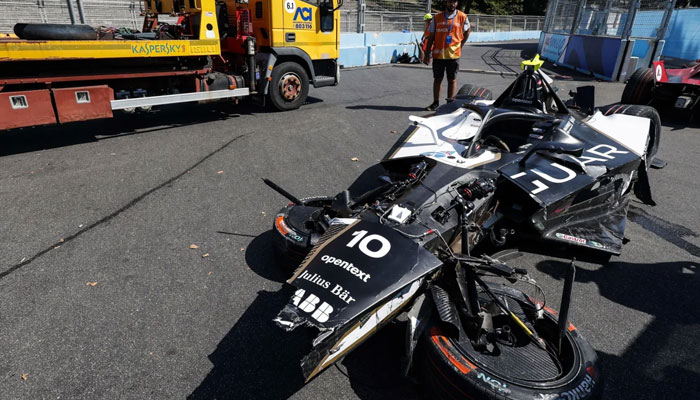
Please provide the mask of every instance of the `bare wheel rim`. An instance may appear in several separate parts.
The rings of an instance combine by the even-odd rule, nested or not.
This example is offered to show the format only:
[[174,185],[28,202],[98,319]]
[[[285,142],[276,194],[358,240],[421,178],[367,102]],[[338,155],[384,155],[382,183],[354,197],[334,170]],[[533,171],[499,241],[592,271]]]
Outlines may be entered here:
[[285,101],[294,101],[301,95],[302,87],[301,78],[297,74],[289,72],[282,76],[279,82],[279,91]]

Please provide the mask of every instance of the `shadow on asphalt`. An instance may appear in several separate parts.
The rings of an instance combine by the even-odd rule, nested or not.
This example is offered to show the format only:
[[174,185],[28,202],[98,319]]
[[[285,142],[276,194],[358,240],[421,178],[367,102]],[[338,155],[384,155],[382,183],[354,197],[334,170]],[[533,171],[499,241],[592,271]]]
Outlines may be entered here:
[[[300,361],[309,352],[311,343],[318,331],[313,328],[300,327],[289,333],[276,326],[272,320],[287,303],[293,294],[294,288],[288,284],[277,292],[260,291],[255,300],[209,356],[213,368],[199,386],[187,398],[191,400],[208,399],[285,399],[297,392],[304,384]],[[328,368],[336,368],[349,379],[350,384],[358,397],[365,400],[380,399],[415,399],[418,392],[415,384],[403,376],[401,369],[405,331],[403,324],[397,323],[384,328],[352,352],[339,365]],[[275,234],[271,229],[254,238],[246,250],[246,262],[253,271],[265,279],[282,282],[290,277],[293,269],[280,267],[278,260],[274,253],[272,240]]]
[[391,111],[409,111],[422,112],[426,110],[421,107],[407,107],[401,106],[379,105],[356,105],[354,106],[347,106],[346,109],[357,110],[368,110]]
[[[653,103],[650,105],[657,110],[661,119],[661,125],[667,127],[671,128],[671,131],[681,130],[687,128],[700,128],[700,110],[698,110],[696,115],[694,115],[690,112],[677,110],[660,104]],[[597,109],[604,113],[612,107],[621,104],[620,102],[614,102],[616,103],[596,106]],[[563,95],[561,92],[560,97]]]
[[[697,362],[700,357],[700,349],[697,345],[700,340],[700,299],[697,295],[700,291],[700,267],[695,263],[687,261],[647,264],[635,264],[623,262],[612,262],[595,270],[578,268],[575,281],[585,283],[593,282],[597,285],[601,296],[622,306],[648,314],[652,319],[645,329],[627,348],[621,356],[598,352],[604,377],[608,386],[616,388],[614,393],[605,393],[605,398],[644,399],[666,399],[697,398],[697,384],[700,380]],[[537,269],[559,280],[563,280],[567,262],[547,260],[536,264]],[[615,326],[607,326],[610,336],[628,336],[628,332],[617,331]]]
[[656,104],[651,104],[656,108],[660,115],[661,119],[661,123],[663,126],[671,128],[671,131],[676,131],[686,129],[684,128],[700,129],[700,109],[693,112],[677,110],[671,107],[666,107]]
[[685,238],[696,238],[700,237],[698,233],[686,227],[663,219],[648,213],[644,209],[632,206],[629,210],[629,219],[639,225],[646,230],[656,235],[662,240],[674,245],[679,248],[684,250],[694,256],[700,258],[700,247],[694,244]]
[[[116,112],[113,118],[70,123],[63,125],[53,125],[11,130],[0,134],[0,157],[10,155],[88,143],[117,137],[154,132],[219,120],[226,120],[245,115],[263,114],[275,112],[270,105],[263,107],[244,102],[237,105],[232,102],[222,101],[208,104],[187,103],[155,108],[147,113],[138,112],[131,114]],[[323,102],[323,100],[309,96],[305,104],[313,104]]]
[[366,400],[389,399],[421,399],[421,388],[402,373],[402,358],[404,354],[405,325],[401,323],[392,323],[385,327],[348,355],[337,368],[348,377],[353,390],[360,399]]
[[214,367],[201,383],[187,398],[191,400],[208,399],[286,399],[298,391],[303,386],[304,381],[299,362],[309,349],[312,337],[310,329],[301,327],[291,332],[286,332],[276,326],[272,320],[293,294],[292,287],[286,287],[277,292],[259,291],[257,297],[217,346],[216,350],[208,357]]
[[253,272],[265,279],[277,282],[282,283],[289,279],[298,265],[288,260],[283,260],[276,255],[276,251],[274,247],[273,242],[277,233],[270,229],[256,237],[249,243],[246,249],[245,258],[247,264]]
[[[218,345],[215,351],[208,357],[214,367],[202,382],[187,399],[193,400],[206,399],[286,399],[298,391],[305,384],[299,362],[309,350],[314,333],[310,328],[300,327],[291,332],[287,332],[276,326],[273,320],[277,314],[287,303],[293,294],[294,288],[286,284],[278,292],[259,291],[256,298]],[[280,268],[274,255],[272,240],[274,232],[269,230],[254,238],[247,247],[245,257],[247,265],[263,278],[283,283],[291,274],[291,270]],[[220,232],[236,235],[236,233]]]
[[266,112],[263,108],[250,105],[236,105],[231,103],[218,102],[210,104],[182,104],[159,108],[154,108],[151,112],[127,114],[116,112],[114,118],[77,122],[61,125],[40,126],[31,128],[17,129],[0,134],[0,156],[2,156],[75,145],[129,135],[160,131],[178,127],[188,126],[204,122],[234,118],[244,114],[249,114]]

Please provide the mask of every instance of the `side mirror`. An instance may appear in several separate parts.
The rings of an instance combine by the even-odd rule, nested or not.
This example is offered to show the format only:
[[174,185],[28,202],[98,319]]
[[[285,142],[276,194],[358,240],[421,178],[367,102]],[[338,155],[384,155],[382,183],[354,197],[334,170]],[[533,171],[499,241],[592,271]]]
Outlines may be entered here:
[[345,190],[339,193],[338,193],[333,201],[331,206],[334,211],[336,211],[339,217],[344,218],[349,217],[352,213],[350,206],[351,202],[349,190]]
[[571,105],[579,108],[581,112],[587,115],[592,114],[594,109],[595,103],[595,87],[591,85],[581,86],[576,88],[576,92],[570,92],[569,95],[572,96]]
[[325,0],[319,5],[320,17],[320,30],[323,32],[332,32],[334,29],[334,11],[333,4],[332,0]]

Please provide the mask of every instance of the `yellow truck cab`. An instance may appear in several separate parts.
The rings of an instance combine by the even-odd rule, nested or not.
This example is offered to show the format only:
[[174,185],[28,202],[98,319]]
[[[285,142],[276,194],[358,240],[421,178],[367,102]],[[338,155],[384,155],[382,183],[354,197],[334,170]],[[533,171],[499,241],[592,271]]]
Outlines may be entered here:
[[[267,99],[278,110],[296,109],[305,101],[310,87],[337,85],[339,81],[340,0],[224,0],[144,0],[144,25],[140,32],[110,28],[96,29],[86,25],[40,24],[15,24],[14,35],[0,35],[0,130],[37,125],[112,117],[112,110],[147,111],[151,106],[185,102],[251,96],[261,104]],[[168,24],[158,20],[161,15],[177,16],[177,22]]]

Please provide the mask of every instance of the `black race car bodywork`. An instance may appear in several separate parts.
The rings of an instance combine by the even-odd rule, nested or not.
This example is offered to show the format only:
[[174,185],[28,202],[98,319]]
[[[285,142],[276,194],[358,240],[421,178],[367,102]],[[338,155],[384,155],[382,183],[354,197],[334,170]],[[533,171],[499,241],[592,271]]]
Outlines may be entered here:
[[[453,251],[470,252],[486,239],[498,245],[512,232],[616,254],[620,253],[630,197],[635,192],[644,202],[652,202],[646,173],[651,142],[658,145],[658,129],[650,119],[621,114],[606,116],[599,112],[584,116],[568,109],[555,94],[545,73],[528,69],[495,101],[474,97],[465,98],[427,118],[411,117],[413,123],[379,163],[365,171],[348,190],[334,197],[302,201],[275,187],[294,202],[280,211],[275,222],[279,248],[286,258],[305,257],[289,281],[298,291],[276,319],[278,325],[289,330],[303,324],[316,326],[321,332],[311,352],[301,364],[308,379],[346,354],[383,325],[405,310],[411,325],[408,348],[414,349],[424,308],[421,293],[441,279],[439,271],[446,266],[445,254]],[[587,378],[583,375],[571,379],[572,388]],[[468,217],[455,216],[460,206]],[[440,304],[440,296],[432,293],[434,304]],[[441,309],[440,318],[449,320]]]

